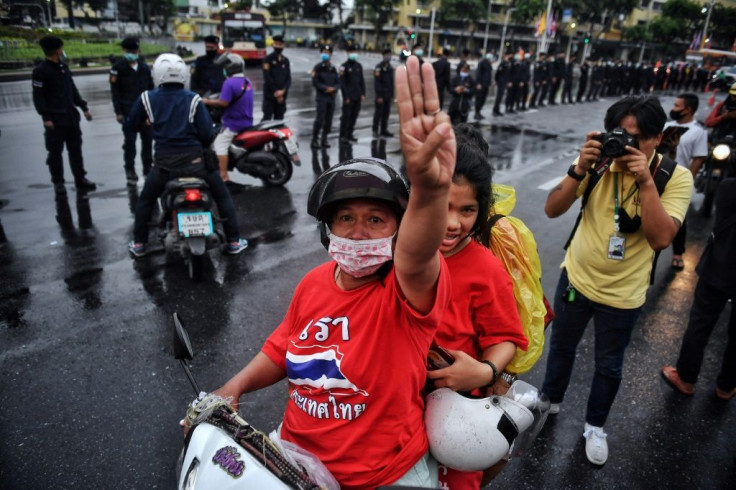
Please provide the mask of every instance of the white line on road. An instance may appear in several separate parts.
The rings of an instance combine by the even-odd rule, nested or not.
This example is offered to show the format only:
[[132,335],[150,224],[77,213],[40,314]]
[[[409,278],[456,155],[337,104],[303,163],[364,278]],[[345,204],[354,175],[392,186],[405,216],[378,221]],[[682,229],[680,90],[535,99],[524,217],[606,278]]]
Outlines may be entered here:
[[548,191],[555,187],[564,177],[556,177],[538,186],[537,188],[544,191]]

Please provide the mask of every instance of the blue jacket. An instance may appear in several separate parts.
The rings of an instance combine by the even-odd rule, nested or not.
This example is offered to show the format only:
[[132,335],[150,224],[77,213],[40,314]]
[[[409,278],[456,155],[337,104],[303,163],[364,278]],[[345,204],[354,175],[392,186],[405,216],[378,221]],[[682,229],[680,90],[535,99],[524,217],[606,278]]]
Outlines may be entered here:
[[138,131],[149,119],[155,146],[155,152],[157,157],[169,155],[193,153],[209,146],[216,136],[212,120],[199,95],[185,89],[179,84],[160,87],[147,91],[139,96],[132,108],[125,122],[126,127]]

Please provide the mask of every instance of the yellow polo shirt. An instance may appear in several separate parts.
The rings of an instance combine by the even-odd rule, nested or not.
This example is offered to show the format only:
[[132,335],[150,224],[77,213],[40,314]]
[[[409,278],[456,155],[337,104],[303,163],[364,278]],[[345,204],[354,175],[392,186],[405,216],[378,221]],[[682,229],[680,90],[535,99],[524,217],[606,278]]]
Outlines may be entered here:
[[[631,234],[621,234],[625,239],[624,260],[608,259],[609,241],[614,232],[614,182],[618,180],[619,206],[625,209],[630,217],[641,216],[639,194],[633,175],[626,168],[614,162],[597,184],[591,193],[578,228],[561,265],[566,268],[570,282],[575,288],[592,301],[622,309],[633,309],[643,305],[648,287],[654,251],[648,244],[642,228]],[[686,214],[692,194],[693,180],[691,173],[684,167],[677,165],[660,198],[664,209],[669,215],[682,223]],[[588,175],[577,189],[577,197],[581,197],[590,179]]]

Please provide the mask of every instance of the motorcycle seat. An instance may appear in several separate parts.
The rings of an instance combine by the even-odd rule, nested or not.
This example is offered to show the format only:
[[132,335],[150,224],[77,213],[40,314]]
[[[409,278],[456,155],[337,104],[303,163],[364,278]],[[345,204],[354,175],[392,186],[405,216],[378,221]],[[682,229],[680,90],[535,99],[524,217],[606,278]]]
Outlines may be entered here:
[[256,125],[249,127],[242,132],[255,131],[259,131],[272,129],[276,128],[283,127],[285,124],[283,120],[270,120],[268,121],[264,121]]
[[170,192],[190,188],[207,188],[208,186],[205,180],[195,177],[181,177],[171,180],[166,183],[165,192]]

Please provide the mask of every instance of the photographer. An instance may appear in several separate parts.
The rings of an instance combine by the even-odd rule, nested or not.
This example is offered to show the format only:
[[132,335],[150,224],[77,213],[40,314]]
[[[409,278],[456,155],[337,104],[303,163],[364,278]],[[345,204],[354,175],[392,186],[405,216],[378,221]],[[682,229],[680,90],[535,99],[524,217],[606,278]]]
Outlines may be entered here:
[[[552,329],[546,373],[542,389],[553,403],[549,413],[558,413],[571,376],[577,346],[590,319],[595,319],[595,370],[588,400],[584,435],[586,456],[591,463],[601,465],[607,461],[608,449],[603,427],[621,382],[624,353],[645,299],[655,252],[668,246],[678,231],[689,204],[693,181],[691,173],[670,161],[663,164],[663,157],[655,151],[661,140],[663,128],[667,118],[657,98],[629,96],[617,101],[607,111],[604,123],[607,133],[589,132],[578,158],[569,169],[567,175],[549,194],[545,207],[546,214],[552,218],[564,214],[579,197],[583,196],[584,209],[569,242],[554,300],[555,319]],[[672,171],[660,196],[659,182],[668,169]]]

